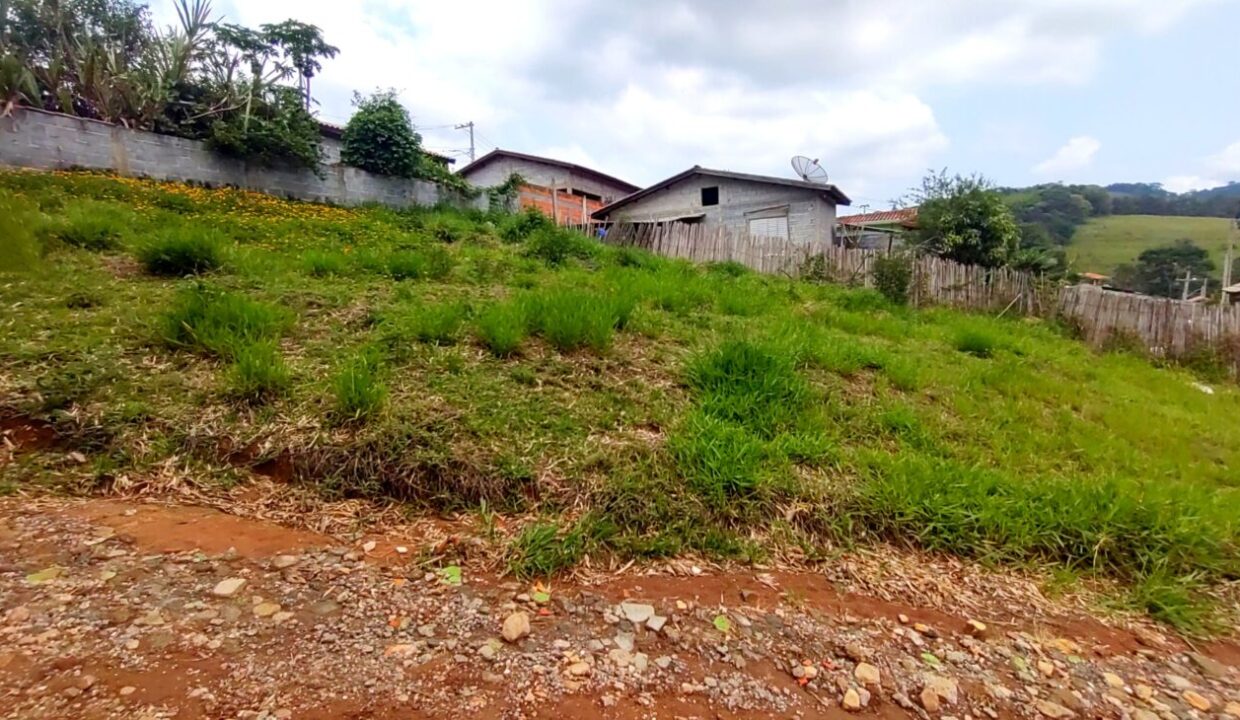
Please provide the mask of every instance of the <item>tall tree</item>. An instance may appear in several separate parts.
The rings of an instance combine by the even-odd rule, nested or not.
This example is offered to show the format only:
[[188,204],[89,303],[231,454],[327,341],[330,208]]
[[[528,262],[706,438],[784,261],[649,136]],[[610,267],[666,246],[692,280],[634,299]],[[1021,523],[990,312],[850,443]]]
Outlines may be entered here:
[[1173,244],[1146,250],[1140,254],[1129,276],[1129,270],[1123,273],[1131,289],[1148,294],[1166,297],[1181,297],[1183,290],[1184,279],[1187,274],[1197,278],[1204,277],[1214,270],[1215,266],[1207,251],[1187,239],[1182,239]]
[[1018,250],[1020,233],[1012,213],[997,190],[983,176],[948,176],[945,170],[925,176],[921,189],[913,192],[913,199],[918,203],[919,243],[924,250],[958,262],[992,267],[1004,264]]

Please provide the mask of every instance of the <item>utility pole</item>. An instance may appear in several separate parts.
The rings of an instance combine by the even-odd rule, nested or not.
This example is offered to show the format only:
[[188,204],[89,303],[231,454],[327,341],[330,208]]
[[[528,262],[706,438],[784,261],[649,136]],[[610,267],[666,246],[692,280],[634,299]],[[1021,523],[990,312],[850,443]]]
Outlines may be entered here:
[[1235,248],[1237,232],[1240,232],[1240,216],[1234,220],[1229,228],[1229,241],[1228,250],[1225,257],[1223,272],[1223,288],[1229,288],[1233,283],[1232,271],[1235,258]]
[[455,126],[455,129],[468,129],[469,133],[470,144],[469,155],[471,164],[475,159],[474,121],[470,121]]

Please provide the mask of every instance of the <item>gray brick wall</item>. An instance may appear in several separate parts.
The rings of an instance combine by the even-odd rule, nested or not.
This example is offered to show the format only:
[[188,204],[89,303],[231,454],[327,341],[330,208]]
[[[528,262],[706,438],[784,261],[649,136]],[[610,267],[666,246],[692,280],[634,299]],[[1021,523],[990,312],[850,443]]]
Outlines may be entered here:
[[357,205],[372,202],[394,207],[435,204],[442,201],[486,209],[486,194],[474,200],[460,199],[431,182],[383,177],[338,164],[339,148],[334,140],[323,138],[330,163],[322,167],[322,178],[307,170],[285,170],[262,167],[220,155],[208,149],[203,142],[133,130],[101,122],[21,108],[10,117],[0,119],[0,165],[40,169],[83,168],[114,171],[123,175],[241,187],[282,197],[344,205]]
[[[831,242],[836,215],[836,205],[815,190],[703,175],[691,175],[683,180],[617,210],[609,219],[616,221],[643,222],[701,213],[705,215],[702,221],[709,231],[721,226],[743,238],[748,232],[748,213],[782,205],[788,205],[789,239],[795,243]],[[719,187],[719,205],[702,207],[701,190],[705,187]]]

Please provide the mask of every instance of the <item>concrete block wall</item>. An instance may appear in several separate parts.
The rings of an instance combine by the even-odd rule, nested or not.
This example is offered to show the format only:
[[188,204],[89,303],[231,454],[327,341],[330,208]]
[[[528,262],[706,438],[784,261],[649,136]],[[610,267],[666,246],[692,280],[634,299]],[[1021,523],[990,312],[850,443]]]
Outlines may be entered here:
[[[47,170],[77,168],[113,171],[122,175],[201,183],[216,186],[235,186],[287,198],[347,205],[358,205],[371,202],[393,207],[433,205],[442,201],[485,209],[488,201],[485,194],[473,200],[461,198],[431,182],[377,176],[339,163],[339,147],[328,145],[326,154],[336,162],[322,166],[322,177],[308,170],[268,168],[214,153],[204,142],[129,129],[107,123],[29,109],[18,109],[9,117],[0,119],[0,165]],[[324,137],[325,145],[334,142]]]
[[[789,225],[789,240],[800,243],[831,242],[836,214],[835,204],[816,190],[705,175],[692,175],[683,180],[617,210],[609,219],[622,222],[646,222],[686,215],[704,214],[702,222],[708,231],[721,226],[742,237],[748,233],[748,213],[786,205]],[[701,189],[707,187],[719,187],[719,205],[707,206],[701,205]]]

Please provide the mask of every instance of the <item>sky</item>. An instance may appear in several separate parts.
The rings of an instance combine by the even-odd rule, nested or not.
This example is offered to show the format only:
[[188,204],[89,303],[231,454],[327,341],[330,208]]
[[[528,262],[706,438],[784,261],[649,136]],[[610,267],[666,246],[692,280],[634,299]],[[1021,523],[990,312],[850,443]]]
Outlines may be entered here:
[[[999,185],[1018,186],[1042,182],[1160,182],[1176,192],[1240,180],[1240,105],[1232,46],[1240,18],[1240,0],[767,0],[761,4],[745,0],[456,0],[214,0],[216,15],[250,26],[292,18],[317,25],[340,52],[313,82],[321,118],[346,122],[354,91],[395,88],[423,134],[425,147],[467,158],[468,136],[453,125],[474,121],[478,155],[497,147],[578,162],[644,187],[694,165],[792,178],[792,155],[816,157],[857,208],[884,208],[906,194],[930,168],[983,174]],[[157,21],[173,20],[172,0],[150,0]]]

